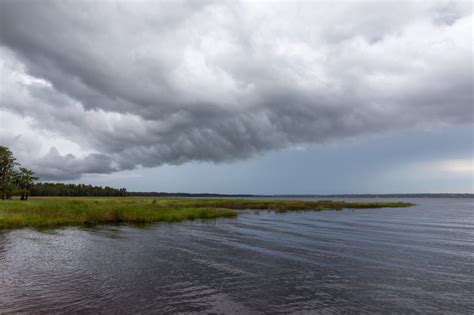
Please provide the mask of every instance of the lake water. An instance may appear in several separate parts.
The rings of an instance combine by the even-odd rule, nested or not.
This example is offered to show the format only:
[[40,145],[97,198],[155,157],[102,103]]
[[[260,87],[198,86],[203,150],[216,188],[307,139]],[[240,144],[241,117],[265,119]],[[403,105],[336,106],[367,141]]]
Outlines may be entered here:
[[474,313],[474,199],[403,199],[417,203],[415,207],[400,209],[377,209],[313,212],[279,213],[246,211],[237,218],[154,225],[148,228],[114,227],[95,229],[69,228],[47,233],[24,230],[0,232],[0,312],[73,312],[78,311],[122,313],[145,312],[210,312],[241,313],[316,312],[325,313],[356,312],[373,312]]

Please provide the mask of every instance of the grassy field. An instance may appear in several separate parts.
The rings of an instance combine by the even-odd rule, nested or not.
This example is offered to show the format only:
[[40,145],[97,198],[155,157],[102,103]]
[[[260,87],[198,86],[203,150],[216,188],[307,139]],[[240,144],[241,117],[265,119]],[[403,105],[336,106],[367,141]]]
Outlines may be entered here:
[[409,207],[411,203],[395,202],[352,202],[330,201],[302,201],[268,200],[208,199],[174,198],[104,197],[36,197],[26,201],[14,200],[0,201],[0,229],[29,228],[51,228],[65,226],[91,226],[103,224],[144,224],[156,222],[171,222],[187,220],[237,216],[239,209],[269,210],[281,212],[290,211],[313,211],[369,208],[398,207]]

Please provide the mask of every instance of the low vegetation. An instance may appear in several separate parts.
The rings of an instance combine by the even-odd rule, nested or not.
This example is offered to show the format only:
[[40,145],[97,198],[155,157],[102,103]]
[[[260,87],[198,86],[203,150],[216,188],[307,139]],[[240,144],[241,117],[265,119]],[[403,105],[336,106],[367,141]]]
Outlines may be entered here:
[[26,202],[15,200],[0,203],[0,229],[29,227],[40,228],[67,226],[91,226],[101,224],[143,224],[162,221],[169,222],[198,219],[205,219],[221,217],[233,217],[237,214],[233,210],[219,208],[165,207],[151,200],[123,200],[123,198],[104,198],[100,199],[84,198],[79,199],[67,198],[33,198]]
[[362,208],[407,207],[412,204],[399,202],[352,202],[330,201],[301,201],[265,200],[208,199],[166,198],[101,197],[34,197],[27,201],[11,200],[0,202],[0,229],[8,229],[29,227],[34,228],[51,228],[65,226],[91,226],[105,224],[144,224],[156,222],[167,222],[224,217],[236,217],[239,209],[246,209],[284,211],[301,211],[340,210],[346,208],[358,209]]
[[266,200],[232,199],[221,199],[217,198],[213,199],[193,199],[181,198],[168,199],[166,198],[161,200],[161,204],[168,207],[194,207],[199,208],[203,207],[235,209],[271,210],[280,212],[291,211],[301,211],[340,210],[347,208],[355,209],[366,208],[406,207],[411,205],[410,203],[398,202],[352,202],[325,200],[313,201],[279,200]]

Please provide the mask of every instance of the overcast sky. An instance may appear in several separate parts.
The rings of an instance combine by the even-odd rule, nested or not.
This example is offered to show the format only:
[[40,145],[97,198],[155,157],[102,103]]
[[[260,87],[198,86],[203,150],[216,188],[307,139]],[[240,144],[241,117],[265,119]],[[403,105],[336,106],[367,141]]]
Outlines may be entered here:
[[126,187],[130,190],[241,193],[474,192],[473,152],[474,148],[473,67],[473,17],[471,1],[347,1],[343,2],[179,1],[42,1],[0,0],[0,144],[11,148],[21,163],[33,169],[43,180],[80,182]]

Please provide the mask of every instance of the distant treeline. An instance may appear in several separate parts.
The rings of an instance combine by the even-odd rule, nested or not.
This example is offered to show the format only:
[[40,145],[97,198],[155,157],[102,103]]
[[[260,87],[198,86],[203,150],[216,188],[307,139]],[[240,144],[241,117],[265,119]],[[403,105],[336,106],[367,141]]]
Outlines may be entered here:
[[474,194],[470,193],[429,193],[385,194],[341,194],[321,195],[305,194],[300,195],[296,194],[266,195],[240,194],[228,194],[206,193],[178,193],[156,192],[128,192],[128,196],[145,197],[199,197],[210,198],[214,197],[229,198],[293,198],[297,199],[312,198],[317,198],[321,199],[328,198],[474,198]]
[[203,193],[177,193],[155,192],[128,192],[128,196],[143,197],[203,197],[207,198],[218,197],[241,198],[260,197],[260,196],[248,194],[225,194]]
[[33,196],[127,196],[127,190],[123,188],[118,189],[106,186],[106,187],[81,184],[48,183],[34,183],[30,188],[30,195]]
[[345,194],[323,195],[317,195],[313,197],[337,198],[474,198],[474,194],[470,193],[402,193],[398,194]]

